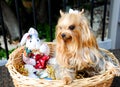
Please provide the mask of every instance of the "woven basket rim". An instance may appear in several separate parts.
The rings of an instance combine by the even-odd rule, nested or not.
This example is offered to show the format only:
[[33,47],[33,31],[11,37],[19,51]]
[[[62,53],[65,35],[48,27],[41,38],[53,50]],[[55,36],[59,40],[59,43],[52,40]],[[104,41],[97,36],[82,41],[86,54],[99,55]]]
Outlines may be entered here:
[[[11,77],[15,80],[15,82],[17,81],[18,82],[17,85],[19,82],[19,86],[20,84],[25,85],[22,87],[31,87],[31,86],[26,86],[27,85],[32,85],[32,86],[33,87],[38,87],[39,85],[44,87],[45,85],[45,87],[50,86],[55,87],[60,86],[64,86],[63,82],[60,80],[52,80],[38,79],[32,78],[25,76],[24,76],[17,71],[13,65],[14,57],[17,53],[19,53],[20,50],[24,48],[24,46],[20,46],[22,47],[19,47],[12,52],[9,56],[8,63],[7,61],[6,67],[7,67],[9,72],[10,72]],[[96,87],[93,85],[98,84],[100,84],[107,83],[110,79],[111,83],[114,77],[114,75],[108,72],[110,71],[108,69],[106,72],[100,75],[98,75],[91,77],[87,78],[79,79],[74,80],[73,83],[72,83],[68,86],[73,87],[73,86],[76,87],[85,87],[92,86]],[[113,54],[114,53],[109,52],[109,51],[102,48],[99,48],[104,51],[110,55],[115,58],[116,62],[119,63],[116,58]],[[56,44],[52,42],[50,42],[48,43],[47,44],[55,45]],[[27,81],[26,83],[23,81]],[[33,83],[30,83],[31,82]]]

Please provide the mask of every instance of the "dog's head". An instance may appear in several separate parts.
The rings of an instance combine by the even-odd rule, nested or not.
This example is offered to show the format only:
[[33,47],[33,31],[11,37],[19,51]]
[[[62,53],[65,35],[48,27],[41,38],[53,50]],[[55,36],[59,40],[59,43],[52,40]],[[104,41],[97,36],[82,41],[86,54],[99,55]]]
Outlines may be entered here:
[[70,9],[69,12],[70,13],[65,13],[60,10],[60,14],[61,16],[58,21],[58,23],[56,27],[56,36],[57,48],[57,52],[58,50],[60,54],[62,54],[61,58],[62,56],[64,59],[64,55],[66,55],[66,58],[70,58],[70,56],[72,56],[76,55],[76,53],[82,49],[87,48],[85,47],[90,48],[97,48],[98,50],[98,46],[95,38],[93,34],[91,33],[89,23],[84,15],[84,10],[80,11]]
[[[81,48],[82,46],[82,48],[87,46],[88,47],[97,47],[96,41],[94,36],[93,35],[90,31],[89,23],[88,22],[86,18],[83,13],[84,10],[80,11],[81,12],[74,10],[76,11],[69,11],[69,13],[64,13],[60,10],[61,17],[59,18],[58,23],[56,27],[56,39],[58,43],[66,45],[72,45],[72,48],[74,45],[78,47],[76,48]],[[73,50],[73,48],[71,49]]]

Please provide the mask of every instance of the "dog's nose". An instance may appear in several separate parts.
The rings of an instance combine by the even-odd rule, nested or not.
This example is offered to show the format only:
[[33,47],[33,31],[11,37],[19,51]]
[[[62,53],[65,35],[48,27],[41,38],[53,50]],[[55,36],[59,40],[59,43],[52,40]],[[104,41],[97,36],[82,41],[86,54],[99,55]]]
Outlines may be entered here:
[[61,34],[62,38],[64,38],[66,36],[63,32],[63,34]]

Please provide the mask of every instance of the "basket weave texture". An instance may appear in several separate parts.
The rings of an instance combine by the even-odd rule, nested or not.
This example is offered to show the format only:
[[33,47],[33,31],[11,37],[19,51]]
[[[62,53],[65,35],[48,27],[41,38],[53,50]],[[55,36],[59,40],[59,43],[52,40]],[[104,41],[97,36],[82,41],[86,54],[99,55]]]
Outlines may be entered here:
[[[13,82],[15,86],[16,87],[110,87],[111,84],[113,80],[114,76],[113,74],[112,74],[108,71],[107,71],[104,73],[100,75],[98,75],[91,77],[87,78],[79,79],[74,80],[70,85],[64,85],[62,81],[63,80],[51,80],[37,79],[28,77],[21,74],[17,71],[16,66],[17,65],[23,63],[21,54],[22,54],[24,50],[24,46],[20,46],[22,47],[19,47],[15,50],[9,55],[9,59],[6,65],[6,66],[8,69],[13,80]],[[55,43],[51,42],[47,43],[50,48],[50,55],[53,56],[55,52]],[[118,61],[114,55],[110,52],[104,49],[101,49],[105,52],[110,56],[116,61],[117,64],[118,62]]]

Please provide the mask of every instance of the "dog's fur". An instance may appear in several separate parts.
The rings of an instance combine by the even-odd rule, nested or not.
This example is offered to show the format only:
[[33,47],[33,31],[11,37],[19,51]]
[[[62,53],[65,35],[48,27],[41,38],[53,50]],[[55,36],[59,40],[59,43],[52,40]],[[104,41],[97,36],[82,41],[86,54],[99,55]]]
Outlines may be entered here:
[[56,27],[56,57],[58,64],[57,70],[58,76],[56,73],[56,77],[60,79],[63,79],[64,83],[67,84],[71,83],[75,78],[76,72],[79,71],[83,71],[83,70],[87,72],[89,76],[94,76],[92,75],[100,74],[104,72],[108,69],[110,69],[112,74],[113,73],[117,75],[120,75],[119,63],[118,65],[111,59],[109,55],[106,54],[100,50],[97,44],[96,39],[93,34],[90,30],[90,27],[88,22],[86,18],[83,13],[84,10],[80,11],[81,12],[72,10],[72,12],[66,13],[65,13],[60,10],[60,14],[61,16],[58,21],[58,23]]

